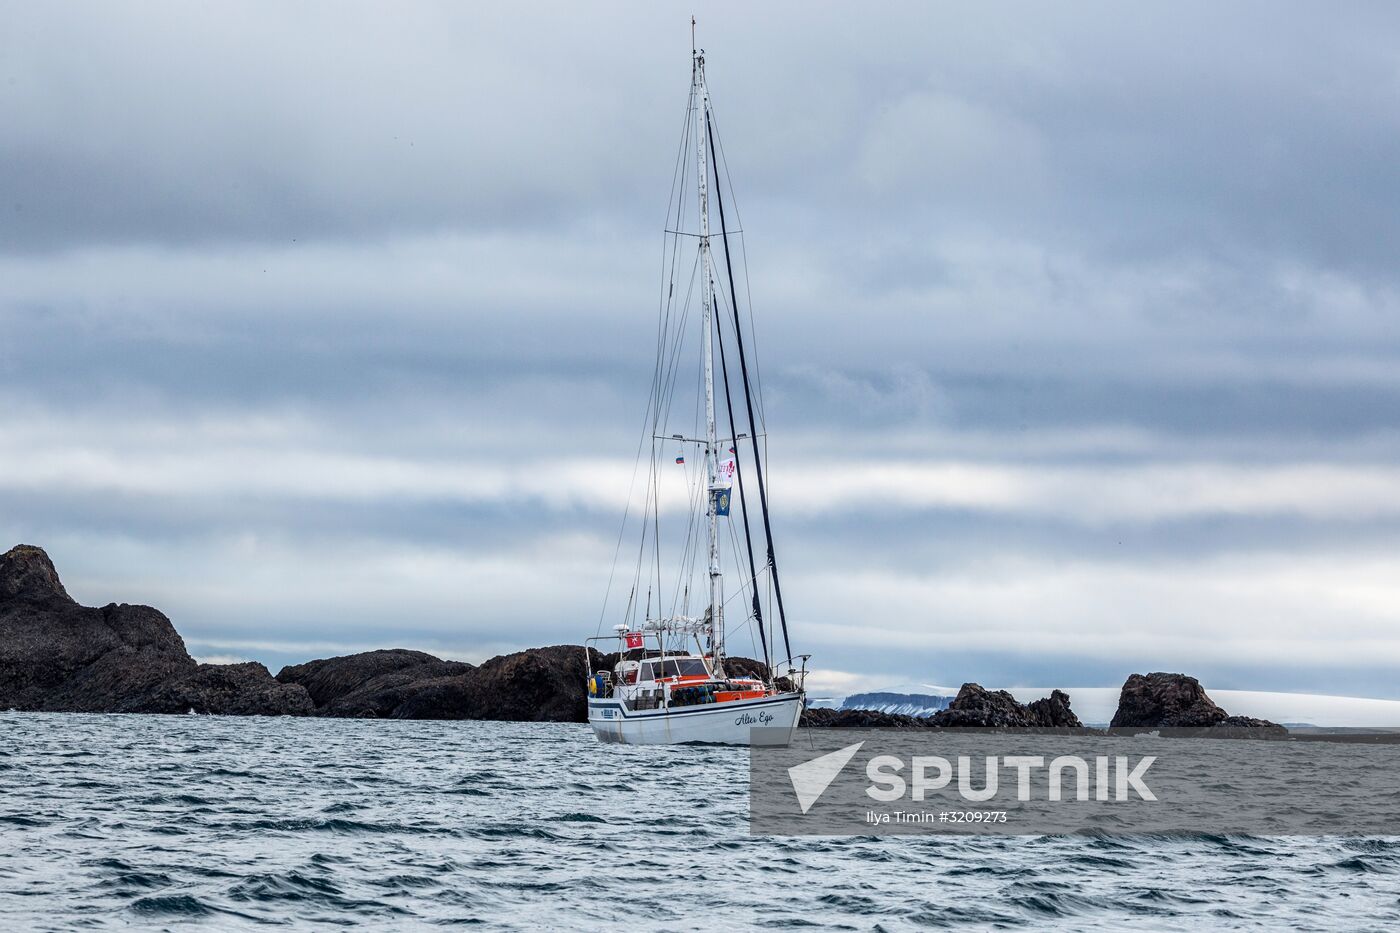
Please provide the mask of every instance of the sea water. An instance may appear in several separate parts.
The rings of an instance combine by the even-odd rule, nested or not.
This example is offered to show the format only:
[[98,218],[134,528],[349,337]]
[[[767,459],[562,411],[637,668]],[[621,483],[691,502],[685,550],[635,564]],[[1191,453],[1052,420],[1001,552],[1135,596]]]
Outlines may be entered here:
[[584,725],[547,724],[0,713],[0,929],[43,930],[360,924],[377,930],[458,924],[507,929],[734,929],[753,926],[810,930],[894,930],[946,926],[1088,929],[1275,928],[1339,930],[1400,928],[1400,840],[1190,835],[1166,837],[1039,837],[765,838],[748,833],[748,751],[736,748],[600,746]]

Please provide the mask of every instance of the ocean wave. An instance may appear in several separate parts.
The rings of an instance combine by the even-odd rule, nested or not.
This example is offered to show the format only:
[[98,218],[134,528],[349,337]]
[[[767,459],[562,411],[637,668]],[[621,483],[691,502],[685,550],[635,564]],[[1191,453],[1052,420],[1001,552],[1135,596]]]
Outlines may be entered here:
[[[0,929],[175,927],[191,921],[217,929],[279,924],[357,924],[375,929],[468,923],[506,929],[722,926],[833,930],[993,927],[1083,930],[1124,928],[1400,928],[1400,840],[1186,833],[1122,836],[1107,821],[1094,833],[1036,837],[757,837],[747,834],[746,753],[732,749],[621,748],[598,745],[586,728],[564,725],[0,714],[8,739],[0,772]],[[643,892],[647,913],[639,924],[635,899]],[[77,745],[97,754],[69,755]]]

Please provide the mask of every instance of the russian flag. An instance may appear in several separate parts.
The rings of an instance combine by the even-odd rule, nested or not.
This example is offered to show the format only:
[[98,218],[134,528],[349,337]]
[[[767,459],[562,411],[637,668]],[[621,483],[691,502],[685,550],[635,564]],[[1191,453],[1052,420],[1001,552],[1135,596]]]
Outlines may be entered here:
[[684,458],[683,454],[678,454],[675,459],[675,464],[684,464]]

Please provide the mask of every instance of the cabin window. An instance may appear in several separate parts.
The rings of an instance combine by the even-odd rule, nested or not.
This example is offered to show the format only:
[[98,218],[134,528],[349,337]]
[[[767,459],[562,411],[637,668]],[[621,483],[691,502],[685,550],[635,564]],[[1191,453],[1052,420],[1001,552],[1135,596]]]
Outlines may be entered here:
[[667,658],[664,662],[664,673],[661,669],[663,662],[654,661],[643,662],[641,669],[641,680],[654,680],[660,677],[687,676],[709,676],[703,660],[696,658]]

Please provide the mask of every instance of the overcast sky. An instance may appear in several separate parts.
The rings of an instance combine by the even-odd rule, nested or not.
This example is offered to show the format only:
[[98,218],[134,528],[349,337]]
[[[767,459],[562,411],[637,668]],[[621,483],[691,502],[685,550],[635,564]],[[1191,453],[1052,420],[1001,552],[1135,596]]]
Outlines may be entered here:
[[[1185,670],[1215,687],[1400,696],[1400,7],[1386,4],[821,5],[703,4],[699,29],[744,227],[771,437],[773,506],[795,648],[814,653],[819,691],[894,683],[1117,684],[1131,671]],[[689,7],[661,4],[2,3],[0,38],[0,545],[42,544],[83,603],[143,602],[166,611],[198,657],[283,663],[395,644],[473,660],[532,645],[579,641],[596,629],[651,371],[661,234],[689,82]]]

